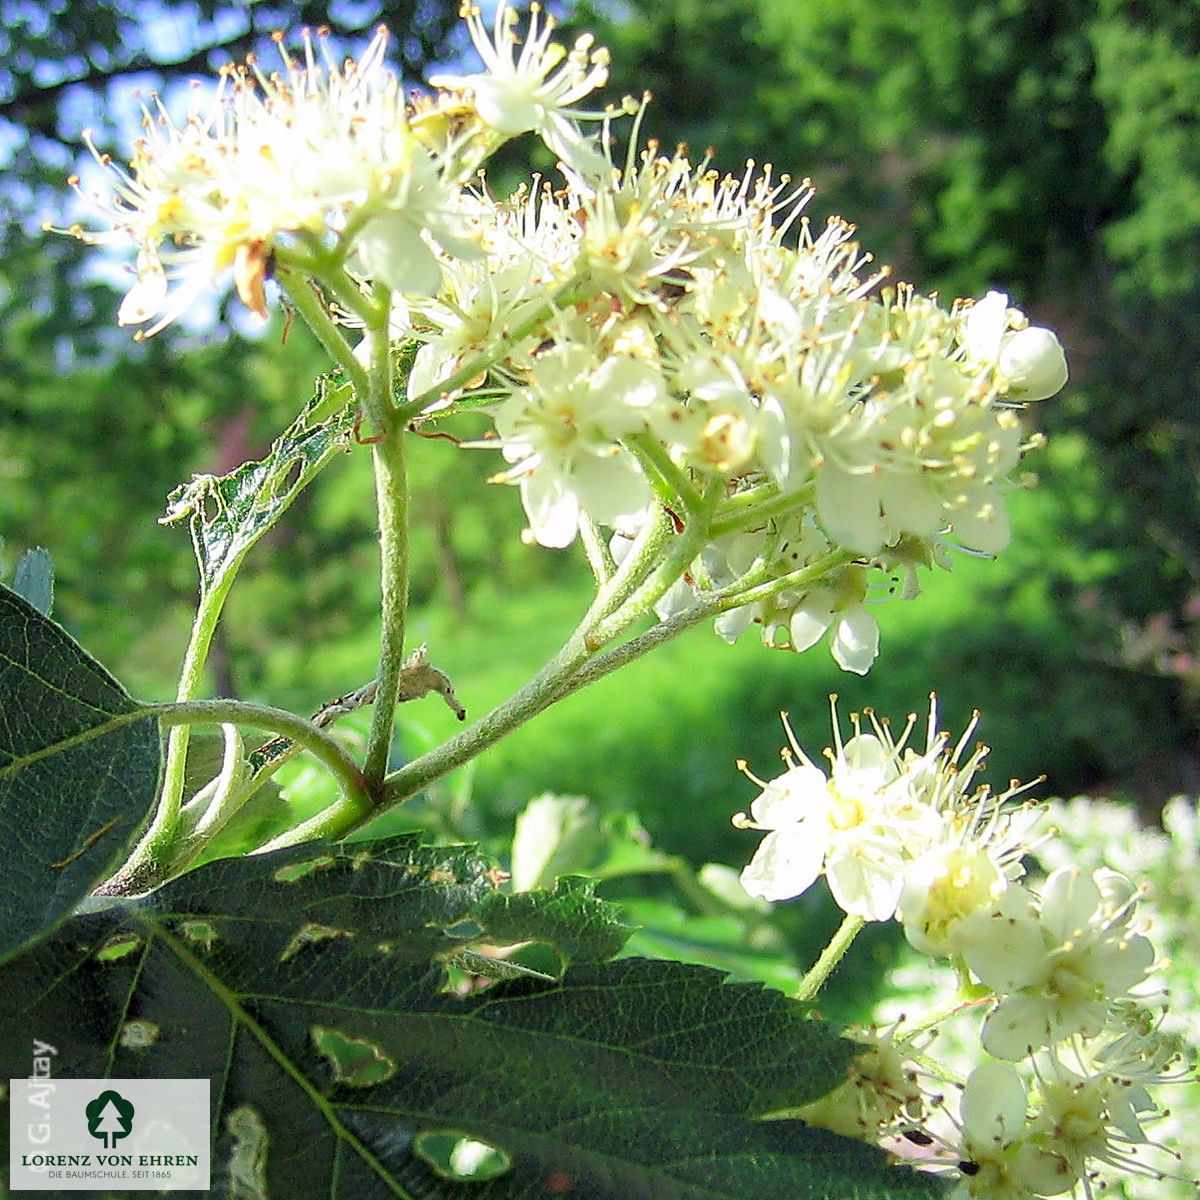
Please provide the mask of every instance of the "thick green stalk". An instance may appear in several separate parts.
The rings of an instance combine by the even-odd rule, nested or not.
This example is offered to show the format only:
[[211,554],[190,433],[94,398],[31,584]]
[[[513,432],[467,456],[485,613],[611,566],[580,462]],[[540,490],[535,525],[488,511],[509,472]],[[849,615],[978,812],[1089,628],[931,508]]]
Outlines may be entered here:
[[333,806],[274,840],[266,849],[272,849],[321,837],[342,837],[354,831],[383,811],[404,802],[430,783],[478,756],[481,752],[553,704],[661,646],[690,627],[721,612],[721,602],[715,595],[603,654],[589,652],[582,635],[583,622],[559,652],[531,681],[493,710],[453,738],[387,776],[377,808],[368,818],[357,817],[344,806]]
[[656,494],[662,502],[674,508],[682,507],[687,513],[700,512],[705,502],[683,469],[673,461],[662,442],[647,431],[627,439],[630,448],[638,457],[654,488]]
[[[261,729],[285,736],[314,755],[338,780],[344,794],[336,806],[347,818],[362,819],[373,811],[373,796],[358,766],[335,740],[304,718],[277,708],[233,700],[217,699],[142,706],[88,731],[89,737],[98,736],[119,726],[154,716],[163,726],[172,728],[172,734],[190,729],[193,724],[231,724]],[[185,868],[203,850],[204,840],[181,844],[173,829],[172,837],[152,846],[145,837],[126,864],[97,890],[97,894],[118,895],[144,893]]]
[[370,791],[364,774],[347,752],[337,741],[309,720],[284,710],[265,705],[228,699],[215,699],[146,706],[132,715],[138,718],[156,716],[162,725],[186,727],[195,724],[228,724],[259,729],[285,737],[313,755],[336,777],[347,795],[364,814],[372,808]]
[[393,425],[384,438],[373,445],[381,554],[381,624],[378,686],[364,764],[365,777],[373,783],[381,781],[386,773],[405,645],[408,592],[409,549],[406,472],[402,429]]
[[639,532],[615,573],[600,587],[588,611],[578,625],[581,630],[588,629],[620,607],[644,580],[675,533],[672,519],[664,509],[657,506]]
[[855,562],[859,557],[849,550],[835,549],[810,564],[781,576],[766,579],[761,582],[745,577],[719,592],[723,602],[722,611],[769,598],[781,591],[791,588],[817,584],[828,574],[839,567]]
[[[342,801],[274,840],[268,848],[277,848],[320,837],[341,837],[353,832],[383,811],[400,804],[436,780],[464,764],[551,705],[654,650],[695,625],[741,605],[791,587],[818,581],[827,571],[854,559],[847,551],[834,551],[822,560],[780,578],[759,584],[753,575],[699,599],[687,609],[603,653],[596,653],[585,634],[599,614],[614,611],[603,603],[605,593],[629,595],[645,571],[634,571],[631,577],[621,578],[631,562],[628,557],[558,654],[523,687],[496,708],[451,739],[387,776],[371,814],[356,814]],[[652,559],[652,551],[642,556],[636,546],[630,557]],[[615,615],[624,616],[618,605]]]
[[810,502],[815,494],[815,484],[810,482],[799,489],[789,493],[764,495],[753,504],[739,503],[745,497],[770,490],[765,486],[733,497],[720,508],[711,528],[713,538],[751,527],[758,527],[773,517],[786,515],[800,510]]
[[[455,737],[386,778],[375,814],[402,802],[433,780],[464,763],[571,691],[570,680],[590,654],[576,632],[552,660],[528,683],[496,708]],[[365,824],[366,820],[343,805],[338,811],[329,809],[274,840],[267,848],[272,849],[324,836],[333,837],[344,836]]]
[[718,478],[710,483],[708,493],[700,500],[697,511],[691,513],[683,531],[668,548],[666,555],[622,604],[589,627],[586,634],[588,646],[597,650],[617,638],[637,620],[653,611],[654,605],[679,578],[709,541],[709,515],[725,491],[724,479]]
[[371,787],[381,783],[386,773],[404,658],[408,596],[409,545],[409,519],[403,418],[397,413],[392,400],[392,367],[388,333],[388,296],[382,295],[376,325],[368,330],[370,353],[370,380],[369,403],[365,401],[371,424],[378,433],[372,445],[381,554],[381,621],[378,684],[364,762],[364,774]]

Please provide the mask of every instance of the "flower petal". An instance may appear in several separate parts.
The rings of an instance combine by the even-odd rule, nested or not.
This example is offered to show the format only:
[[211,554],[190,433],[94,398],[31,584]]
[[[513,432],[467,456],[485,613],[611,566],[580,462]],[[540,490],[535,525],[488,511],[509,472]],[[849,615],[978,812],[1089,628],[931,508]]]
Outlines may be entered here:
[[801,894],[817,879],[823,862],[824,843],[820,838],[814,838],[805,830],[789,829],[768,833],[750,863],[741,873],[740,880],[743,888],[750,896],[771,901],[791,899]]

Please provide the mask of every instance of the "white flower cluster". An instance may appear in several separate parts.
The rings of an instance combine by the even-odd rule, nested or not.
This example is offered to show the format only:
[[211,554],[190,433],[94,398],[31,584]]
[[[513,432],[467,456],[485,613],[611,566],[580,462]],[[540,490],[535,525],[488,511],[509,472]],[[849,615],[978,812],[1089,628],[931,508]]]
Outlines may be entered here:
[[972,786],[988,750],[979,745],[963,761],[976,721],[954,746],[937,726],[936,700],[932,698],[923,751],[907,746],[917,720],[912,714],[898,738],[888,723],[867,712],[870,732],[863,732],[860,716],[853,714],[854,736],[843,742],[834,706],[834,747],[826,752],[830,764],[828,775],[805,755],[784,718],[790,745],[782,752],[788,770],[768,783],[751,776],[744,761],[738,765],[762,790],[746,814],[734,816],[734,825],[768,832],[742,877],[743,888],[751,895],[775,902],[800,895],[823,873],[836,902],[847,914],[875,922],[900,916],[910,942],[933,956],[957,950],[963,920],[1001,898],[1020,875],[1033,820],[1030,808],[1009,803],[1023,789],[1014,785],[997,797],[984,785]]
[[[947,534],[974,551],[997,554],[1010,540],[1003,493],[1027,443],[1015,401],[1042,399],[1062,387],[1067,371],[1057,338],[1029,324],[1000,292],[950,312],[904,288],[870,294],[882,274],[860,277],[866,258],[838,219],[816,234],[798,215],[811,193],[763,172],[723,178],[679,155],[663,157],[650,150],[635,168],[611,171],[607,187],[569,171],[567,187],[535,190],[503,203],[480,199],[482,262],[444,262],[445,287],[437,297],[408,303],[411,336],[422,342],[408,397],[434,412],[468,393],[442,385],[474,359],[490,362],[478,390],[495,398],[495,442],[511,465],[497,478],[518,486],[534,540],[549,547],[567,547],[585,522],[612,527],[616,559],[664,508],[679,529],[703,519],[709,535],[654,604],[663,620],[706,597],[763,589],[755,599],[728,607],[717,628],[730,641],[755,622],[768,638],[802,651],[829,631],[834,655],[844,669],[864,673],[877,655],[878,629],[866,606],[872,566],[904,578],[904,595],[916,594],[915,568],[944,563]],[[530,321],[550,294],[559,296],[545,321]]]
[[[1139,1169],[1136,1148],[1148,1143],[1143,1121],[1157,1111],[1147,1089],[1177,1079],[1175,1041],[1162,1033],[1145,986],[1156,965],[1154,948],[1134,922],[1138,894],[1127,878],[1103,867],[1089,875],[1074,866],[1058,867],[1037,889],[1024,885],[1022,858],[1036,846],[1031,809],[1011,803],[1017,785],[997,797],[973,781],[987,753],[982,746],[963,759],[975,723],[952,749],[931,708],[924,751],[906,748],[914,717],[898,739],[871,713],[869,733],[855,717],[855,735],[843,743],[837,724],[828,775],[805,756],[788,730],[787,771],[769,782],[736,825],[768,831],[741,880],[752,896],[776,901],[800,894],[822,873],[842,910],[865,921],[898,918],[912,947],[931,957],[955,962],[973,1012],[985,1011],[978,1041],[988,1056],[966,1079],[955,1139],[936,1139],[961,1177],[955,1195],[964,1200],[1026,1200],[1089,1188],[1096,1168]],[[918,1129],[940,1098],[918,1087],[902,1043],[877,1036],[846,1084],[804,1113],[807,1120],[870,1140],[905,1132],[923,1146],[936,1142]]]
[[[946,563],[946,538],[978,553],[997,554],[1010,540],[1003,495],[1027,445],[1017,409],[1059,391],[1068,376],[1061,344],[996,293],[946,309],[904,285],[886,288],[840,218],[815,231],[800,214],[813,190],[750,164],[739,178],[651,147],[618,167],[611,158],[609,124],[622,111],[586,112],[576,106],[607,80],[608,54],[583,36],[568,50],[536,7],[523,31],[511,6],[501,2],[490,33],[472,5],[463,10],[483,71],[434,77],[435,95],[412,102],[385,64],[387,36],[381,31],[358,62],[334,63],[323,40],[308,38],[299,61],[281,48],[282,72],[270,75],[254,62],[224,71],[215,95],[176,125],[159,105],[145,113],[146,135],[104,207],[111,228],[81,237],[134,243],[139,263],[119,318],[152,335],[177,317],[227,266],[246,305],[265,314],[267,280],[282,269],[314,280],[331,320],[363,325],[367,308],[387,296],[393,337],[419,349],[407,383],[411,416],[443,419],[465,406],[488,408],[507,467],[496,479],[518,485],[534,541],[562,548],[599,524],[627,542],[668,516],[681,536],[671,574],[646,601],[663,617],[708,600],[729,640],[757,621],[768,640],[803,650],[829,631],[834,655],[845,669],[865,673],[877,654],[878,630],[865,605],[873,567],[902,578],[904,595],[916,594],[916,567]],[[479,168],[504,140],[533,130],[561,160],[562,186],[534,183],[506,201],[492,197]],[[602,120],[600,135],[583,132],[586,120]]]
[[106,232],[70,231],[90,242],[133,242],[138,254],[137,277],[119,312],[120,323],[144,325],[143,336],[151,336],[179,317],[224,268],[233,267],[238,294],[251,310],[266,315],[264,282],[277,256],[297,247],[330,251],[329,263],[347,262],[357,276],[407,294],[434,295],[442,283],[438,254],[471,260],[480,254],[461,206],[462,187],[497,145],[523,131],[537,131],[568,161],[595,159],[597,155],[572,119],[588,115],[563,108],[606,82],[607,56],[583,39],[569,55],[549,39],[553,23],[538,21],[536,12],[519,61],[512,61],[514,13],[501,4],[492,43],[473,8],[465,12],[472,36],[493,67],[490,77],[442,78],[438,97],[416,105],[386,65],[388,34],[381,28],[358,61],[335,62],[324,36],[305,33],[303,59],[294,59],[277,36],[282,70],[268,75],[254,59],[223,69],[214,94],[199,89],[183,123],[176,123],[157,99],[143,110],[144,133],[126,173],[98,152],[95,157],[116,176],[112,197],[92,197],[112,223]]

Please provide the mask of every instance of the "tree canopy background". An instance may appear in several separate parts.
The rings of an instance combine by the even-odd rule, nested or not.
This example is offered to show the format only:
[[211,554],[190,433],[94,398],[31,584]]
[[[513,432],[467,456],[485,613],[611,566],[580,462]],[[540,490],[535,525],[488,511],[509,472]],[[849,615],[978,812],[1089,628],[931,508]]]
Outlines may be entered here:
[[[810,744],[826,736],[825,691],[902,716],[935,684],[958,724],[978,704],[998,775],[1048,773],[1048,788],[1067,793],[1125,783],[1152,797],[1192,784],[1196,681],[1183,613],[1200,584],[1200,317],[1200,12],[1165,0],[934,0],[903,12],[865,0],[624,0],[561,11],[568,28],[592,28],[613,51],[612,95],[655,93],[642,132],[737,173],[746,157],[817,181],[814,222],[836,211],[859,224],[863,243],[921,289],[976,296],[995,286],[1066,342],[1073,383],[1034,414],[1053,440],[1036,462],[1043,488],[1013,498],[1018,536],[998,564],[966,563],[909,612],[886,617],[882,658],[864,683],[839,675],[818,649],[800,659],[746,644],[726,653],[707,630],[692,657],[667,660],[633,690],[581,697],[499,750],[475,783],[502,821],[536,788],[585,789],[607,804],[636,806],[671,848],[698,856],[729,851],[728,813],[739,806],[732,756],[769,761],[779,743],[778,708],[789,707]],[[39,543],[54,553],[59,583],[56,616],[127,680],[155,697],[169,694],[196,584],[185,535],[156,524],[166,493],[196,470],[218,472],[262,451],[308,396],[323,360],[299,328],[252,331],[230,301],[205,333],[178,327],[140,344],[115,327],[114,273],[78,242],[39,228],[80,218],[62,180],[79,165],[84,128],[120,162],[128,157],[134,86],[174,100],[178,84],[255,50],[269,59],[272,29],[327,25],[350,52],[381,22],[393,29],[396,64],[410,83],[465,50],[454,2],[251,4],[0,0],[0,144],[7,158],[0,190],[0,530],[8,554]],[[213,688],[304,707],[366,681],[372,636],[369,472],[351,458],[325,478],[249,568],[215,659]],[[521,546],[519,504],[483,480],[494,468],[486,455],[432,442],[416,483],[429,534],[416,548],[416,598],[448,606],[425,627],[482,697],[524,673],[525,650],[535,662],[544,616],[574,602],[566,556]],[[1149,623],[1149,660],[1133,661]]]

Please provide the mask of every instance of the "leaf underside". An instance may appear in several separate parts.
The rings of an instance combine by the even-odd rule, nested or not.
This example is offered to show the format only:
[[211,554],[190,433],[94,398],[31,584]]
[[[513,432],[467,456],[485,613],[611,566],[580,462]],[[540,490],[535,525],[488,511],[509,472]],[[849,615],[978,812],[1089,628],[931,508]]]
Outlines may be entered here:
[[158,722],[149,717],[120,724],[119,719],[140,709],[119,684],[60,627],[17,594],[0,585],[0,843],[6,850],[0,862],[0,961],[30,943],[69,913],[122,859],[156,799],[160,755]]
[[[567,1196],[579,1200],[896,1200],[939,1195],[939,1181],[888,1164],[882,1153],[791,1120],[754,1119],[821,1095],[841,1078],[854,1048],[782,995],[695,965],[637,959],[577,962],[557,981],[524,978],[450,995],[440,959],[492,940],[487,910],[502,911],[506,937],[522,933],[517,909],[496,903],[491,865],[463,848],[427,847],[410,837],[378,843],[297,849],[209,864],[145,897],[77,918],[0,972],[0,994],[19,1000],[0,1021],[0,1070],[26,1075],[30,1040],[53,1030],[59,1061],[78,1077],[209,1077],[215,1102],[212,1195],[361,1200],[385,1197],[508,1200]],[[441,1131],[464,1135],[500,1149],[512,1166],[489,1182],[463,1182],[439,1176],[413,1144]],[[531,937],[561,938],[565,958],[611,917],[581,900],[564,916],[563,894],[533,893],[524,899]],[[137,1021],[138,1038],[121,1037]]]

